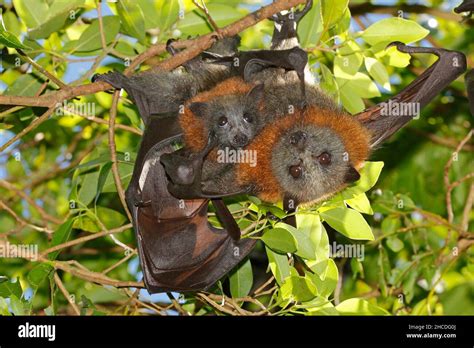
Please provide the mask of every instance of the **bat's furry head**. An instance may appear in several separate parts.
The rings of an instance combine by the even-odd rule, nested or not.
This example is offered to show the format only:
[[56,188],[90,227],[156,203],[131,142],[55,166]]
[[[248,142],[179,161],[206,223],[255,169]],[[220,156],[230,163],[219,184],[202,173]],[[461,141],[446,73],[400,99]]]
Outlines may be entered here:
[[259,110],[264,91],[263,85],[249,85],[239,78],[231,78],[218,85],[211,90],[200,94],[190,100],[185,107],[184,114],[180,121],[184,134],[186,146],[192,151],[198,151],[205,147],[210,131],[216,135],[219,147],[243,148],[256,136],[260,126]]
[[263,130],[245,150],[257,151],[257,164],[254,168],[246,164],[239,164],[237,171],[238,182],[243,185],[253,185],[259,197],[266,201],[277,202],[285,197],[293,199],[299,204],[318,201],[327,197],[340,190],[360,177],[357,171],[369,155],[369,133],[358,121],[351,116],[337,111],[310,107],[303,111],[297,110],[294,114],[288,115]]

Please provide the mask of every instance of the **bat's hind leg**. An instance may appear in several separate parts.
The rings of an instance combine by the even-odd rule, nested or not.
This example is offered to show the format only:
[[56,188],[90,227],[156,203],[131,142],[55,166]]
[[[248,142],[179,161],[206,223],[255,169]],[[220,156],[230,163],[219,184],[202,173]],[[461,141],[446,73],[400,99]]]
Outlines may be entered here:
[[[201,61],[200,63],[200,58],[194,58],[190,60],[182,64],[182,65],[186,70],[187,72],[198,71],[203,69]],[[170,38],[166,43],[166,49],[169,54],[173,56],[180,52],[175,48],[174,49],[173,44],[176,40],[172,38]]]
[[[407,89],[416,93],[414,97],[411,101],[420,103],[420,108],[424,106],[436,96],[442,90],[466,70],[466,56],[460,52],[434,47],[414,47],[408,46],[400,42],[393,42],[386,47],[395,46],[399,51],[410,54],[433,54],[440,58],[417,79],[410,85]],[[415,85],[417,90],[414,89]]]
[[126,87],[128,82],[128,78],[120,72],[114,71],[113,72],[109,72],[104,74],[95,74],[92,78],[92,82],[102,81],[108,83],[117,89],[125,88]]

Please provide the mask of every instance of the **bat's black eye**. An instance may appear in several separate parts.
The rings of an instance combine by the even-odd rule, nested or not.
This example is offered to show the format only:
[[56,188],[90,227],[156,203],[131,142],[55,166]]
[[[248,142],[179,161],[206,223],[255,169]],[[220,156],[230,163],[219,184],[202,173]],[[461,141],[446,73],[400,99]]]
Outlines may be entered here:
[[243,118],[247,123],[252,123],[253,121],[253,117],[252,115],[248,113],[244,113]]
[[224,127],[228,122],[228,121],[227,117],[223,116],[221,116],[218,121],[218,125],[221,127]]
[[292,177],[296,179],[301,177],[303,171],[301,166],[299,165],[293,165],[289,167],[289,172]]
[[324,152],[318,156],[318,160],[320,164],[325,165],[329,165],[331,162],[331,155],[329,153],[325,152]]

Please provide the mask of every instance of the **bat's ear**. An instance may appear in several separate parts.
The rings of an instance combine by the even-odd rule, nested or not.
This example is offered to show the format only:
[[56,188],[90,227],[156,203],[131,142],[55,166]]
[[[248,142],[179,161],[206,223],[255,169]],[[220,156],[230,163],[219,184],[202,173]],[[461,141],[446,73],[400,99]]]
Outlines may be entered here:
[[344,178],[346,183],[351,183],[356,181],[360,179],[360,175],[358,171],[353,167],[351,166],[347,172],[346,173]]
[[208,109],[208,105],[207,103],[199,102],[194,102],[189,105],[189,109],[198,117],[203,117],[206,113]]
[[265,84],[261,83],[259,84],[258,84],[254,87],[248,92],[246,97],[249,102],[257,104],[263,99],[264,95],[264,85]]

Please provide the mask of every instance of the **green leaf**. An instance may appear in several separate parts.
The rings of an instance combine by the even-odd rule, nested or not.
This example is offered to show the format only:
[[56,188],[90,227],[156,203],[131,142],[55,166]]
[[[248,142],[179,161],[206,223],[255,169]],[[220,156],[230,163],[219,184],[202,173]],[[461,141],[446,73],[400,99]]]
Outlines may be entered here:
[[[171,1],[165,1],[159,2],[148,0],[134,0],[140,7],[143,14],[159,14],[157,15],[148,15],[144,16],[145,31],[146,30],[158,28],[163,29],[160,24],[161,13],[160,9],[163,4]],[[176,0],[171,0],[174,1]]]
[[389,80],[389,76],[387,71],[384,65],[377,60],[373,58],[369,57],[365,57],[365,66],[371,77],[385,89],[390,90],[391,88]]
[[3,19],[5,27],[5,30],[13,34],[17,37],[21,36],[22,30],[21,23],[20,23],[19,19],[15,14],[13,11],[9,10],[2,14]]
[[290,268],[288,262],[288,256],[276,253],[269,248],[265,247],[266,252],[269,263],[269,266],[278,284],[282,284],[286,278],[290,276]]
[[322,75],[322,80],[320,84],[320,87],[326,92],[337,102],[338,102],[339,96],[338,86],[335,78],[331,71],[325,64],[321,63],[320,62],[320,67]]
[[96,194],[94,202],[96,204],[99,197],[102,192],[104,186],[108,175],[112,166],[113,162],[110,161],[101,166],[97,183],[97,187]]
[[23,293],[23,292],[19,279],[17,279],[15,283],[8,281],[7,281],[0,283],[0,297],[6,298],[10,298],[12,296],[16,296],[17,298],[21,298]]
[[315,0],[311,9],[300,21],[297,28],[298,36],[301,47],[312,47],[317,45],[320,39],[323,29],[323,20],[321,4],[321,0]]
[[346,315],[389,315],[389,313],[384,309],[370,303],[368,301],[357,298],[352,298],[342,302],[336,306],[336,310],[340,313]]
[[11,314],[9,310],[9,307],[6,301],[3,297],[0,297],[0,315],[3,316],[11,316]]
[[412,199],[408,196],[403,194],[398,194],[396,198],[397,198],[397,207],[402,210],[407,211],[414,209],[416,206]]
[[384,162],[371,162],[367,161],[369,162],[365,162],[364,167],[360,171],[361,178],[358,181],[341,192],[343,199],[350,199],[362,193],[366,192],[374,186],[378,179],[384,165]]
[[162,2],[161,6],[158,12],[159,16],[159,25],[161,33],[165,32],[177,21],[180,7],[179,4],[179,0],[168,0]]
[[369,44],[374,45],[382,43],[387,44],[394,41],[400,41],[406,44],[418,41],[429,35],[429,31],[425,29],[416,22],[397,17],[389,18],[383,19],[371,25],[362,33],[361,37]]
[[98,184],[99,176],[99,172],[93,172],[83,176],[83,179],[79,190],[77,199],[85,206],[89,205],[93,200],[97,193]]
[[41,25],[48,17],[49,6],[46,0],[12,0],[13,4],[16,11],[19,16],[28,28],[35,28]]
[[335,66],[334,69],[334,73],[340,89],[348,89],[358,96],[362,98],[371,98],[380,96],[380,92],[375,84],[370,78],[369,76],[360,72],[356,72],[353,76],[340,69]]
[[[123,187],[127,187],[131,179],[133,172],[133,165],[126,163],[118,163],[118,166],[119,174]],[[109,172],[109,174],[104,185],[102,192],[116,192],[116,187],[112,172]]]
[[[186,13],[183,19],[178,22],[177,28],[181,31],[182,35],[202,35],[211,32],[211,29],[202,13],[197,10],[193,10],[192,12]],[[221,27],[236,21],[244,15],[234,7],[227,5],[215,3],[209,3],[207,7],[211,15],[218,26]]]
[[279,226],[286,225],[286,228],[290,231],[297,241],[298,249],[296,254],[308,260],[320,260],[325,250],[327,250],[322,234],[324,233],[320,219],[318,215],[319,214],[299,212],[296,215],[297,229],[289,225],[283,224],[277,224],[277,228]]
[[371,207],[370,202],[367,197],[366,193],[362,193],[350,199],[344,201],[354,209],[362,213],[373,215],[373,211]]
[[146,34],[145,31],[145,22],[144,15],[140,6],[135,1],[127,0],[122,0],[117,3],[117,8],[125,33],[129,35],[138,39],[140,43],[145,43]]
[[315,273],[315,274],[308,275],[316,286],[319,296],[327,298],[333,293],[336,287],[338,280],[339,275],[338,273],[338,269],[333,259],[329,259],[328,262],[324,280],[323,278],[322,280],[319,275]]
[[399,217],[397,216],[392,216],[394,215],[386,217],[383,221],[381,225],[382,233],[385,235],[395,233],[401,226],[401,222]]
[[[54,232],[53,237],[51,243],[51,247],[67,242],[69,240],[72,230],[74,219],[69,219],[64,223]],[[49,260],[55,260],[59,254],[60,250],[53,252],[48,255]]]
[[[67,43],[63,46],[63,51],[71,54],[75,52],[87,52],[102,49],[101,37],[98,19],[94,19],[84,32],[83,32],[78,40],[74,40]],[[103,19],[104,35],[106,44],[110,44],[116,37],[120,29],[120,20],[118,16],[105,16]]]
[[233,298],[241,298],[247,296],[251,289],[253,284],[253,276],[251,263],[249,259],[248,259],[229,275],[230,284],[230,291]]
[[351,21],[351,14],[349,8],[346,8],[342,16],[338,22],[328,31],[328,38],[333,37],[337,35],[345,35],[348,30],[349,30]]
[[299,302],[304,302],[309,301],[315,298],[318,294],[316,286],[312,282],[309,277],[293,276],[287,278],[283,284],[280,288],[282,299],[293,299]]
[[97,220],[98,218],[107,229],[111,229],[116,228],[122,226],[127,219],[124,215],[112,209],[104,207],[98,206],[96,208],[97,215],[94,215],[91,210],[86,210],[84,214],[76,218],[73,227],[79,229],[90,232],[98,232],[103,230]]
[[401,251],[404,247],[404,245],[402,241],[398,238],[394,236],[387,238],[387,245],[392,251],[397,252]]
[[346,55],[343,56],[337,55],[334,60],[334,67],[335,77],[344,76],[346,75],[342,74],[341,75],[341,71],[349,75],[353,75],[357,73],[363,61],[363,56],[359,53],[354,53]]
[[25,96],[32,97],[37,93],[41,86],[41,82],[37,79],[31,74],[25,74],[16,79],[14,83],[10,86],[8,88],[4,94],[7,95]]
[[391,47],[386,50],[385,49],[385,54],[388,59],[387,63],[392,66],[402,68],[408,66],[410,62],[411,57],[409,54],[401,52],[396,49],[396,47]]
[[356,240],[375,240],[370,227],[360,213],[354,210],[347,208],[337,208],[329,210],[320,213],[321,217],[332,227],[336,230],[349,238]]
[[12,313],[16,316],[22,316],[27,314],[26,305],[23,301],[20,300],[20,298],[14,295],[11,295],[10,298],[10,306],[12,310]]
[[42,263],[37,265],[28,273],[27,278],[29,282],[33,288],[38,288],[44,280],[48,278],[48,277],[54,269],[51,265],[44,263]]
[[56,0],[49,8],[47,20],[45,21],[39,26],[28,32],[28,35],[30,38],[35,40],[43,38],[47,38],[53,33],[57,32],[64,27],[66,22],[72,23],[76,20],[76,16],[71,17],[71,12],[76,9],[80,7],[84,6],[84,0]]
[[348,7],[349,0],[322,0],[322,8],[323,20],[325,31],[331,28],[341,20],[344,14]]
[[297,241],[290,232],[285,229],[281,228],[273,228],[275,229],[270,229],[265,232],[261,238],[264,243],[273,250],[277,252],[286,253],[294,253],[297,249]]
[[365,109],[365,105],[362,98],[354,93],[353,92],[350,85],[344,83],[338,87],[340,94],[341,101],[344,107],[349,113],[353,114],[357,114]]
[[325,316],[334,316],[339,315],[339,314],[332,303],[330,302],[324,304],[324,305],[313,309],[311,308],[308,309],[309,313],[309,315],[314,316],[324,315]]
[[17,37],[13,34],[5,30],[2,23],[0,26],[0,43],[4,44],[5,46],[17,49],[27,49],[27,47],[21,43]]

